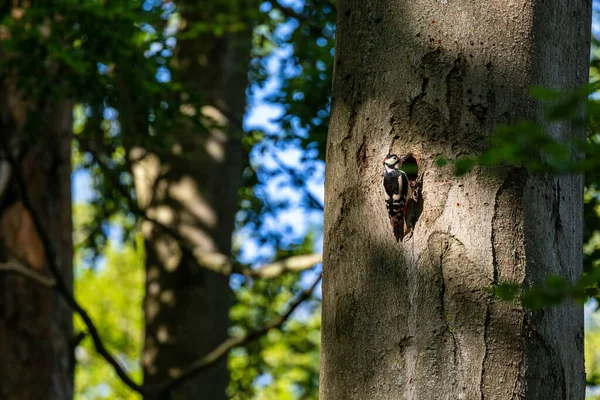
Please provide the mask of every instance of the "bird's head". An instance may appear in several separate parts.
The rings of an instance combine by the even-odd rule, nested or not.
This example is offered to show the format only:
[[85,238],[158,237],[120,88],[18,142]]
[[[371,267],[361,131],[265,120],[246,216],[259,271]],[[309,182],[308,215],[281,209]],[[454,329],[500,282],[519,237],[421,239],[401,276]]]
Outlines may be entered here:
[[388,154],[384,159],[383,161],[383,165],[387,167],[393,168],[397,166],[400,162],[401,160],[397,155],[393,154]]

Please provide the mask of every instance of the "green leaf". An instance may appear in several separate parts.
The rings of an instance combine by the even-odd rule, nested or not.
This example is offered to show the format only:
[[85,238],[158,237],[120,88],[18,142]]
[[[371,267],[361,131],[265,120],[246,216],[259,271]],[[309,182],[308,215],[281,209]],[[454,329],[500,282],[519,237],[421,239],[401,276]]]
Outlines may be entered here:
[[472,158],[464,158],[457,160],[454,165],[454,174],[459,177],[464,175],[472,170],[476,164],[476,160]]

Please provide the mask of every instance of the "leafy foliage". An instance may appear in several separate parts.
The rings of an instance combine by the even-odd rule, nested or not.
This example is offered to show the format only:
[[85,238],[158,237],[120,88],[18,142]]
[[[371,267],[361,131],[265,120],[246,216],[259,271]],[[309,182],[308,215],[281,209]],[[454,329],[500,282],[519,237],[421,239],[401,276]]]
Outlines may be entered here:
[[[600,347],[600,322],[598,319],[600,316],[597,312],[588,317],[586,321],[585,344],[585,356],[586,380],[587,384],[592,387],[600,385],[600,354],[598,350]],[[596,388],[592,390],[588,391],[588,399],[598,400],[600,398],[600,394]]]
[[[228,392],[232,399],[318,399],[318,386],[320,343],[320,299],[313,298],[310,302],[305,302],[288,323],[280,330],[273,330],[256,342],[233,351],[229,360],[231,379]],[[285,307],[303,286],[303,274],[295,273],[287,273],[273,279],[248,280],[243,282],[235,292],[234,304],[230,312],[232,334],[242,334],[282,313]],[[279,250],[274,259],[284,259],[291,256],[314,252],[312,236],[308,235],[303,243],[288,250]]]
[[[142,348],[144,280],[145,269],[144,265],[143,242],[140,236],[135,247],[128,243],[120,245],[113,241],[108,243],[104,252],[102,265],[93,270],[83,259],[84,252],[77,251],[75,276],[76,280],[75,290],[77,298],[90,312],[107,347],[117,355],[119,360],[137,380],[141,381],[140,357]],[[103,359],[97,355],[90,340],[85,337],[76,349],[76,400],[107,399],[117,398],[134,400],[142,397],[127,388]],[[80,227],[90,215],[90,206],[75,206],[75,220],[76,228]],[[85,325],[76,317],[75,326],[77,331],[85,332]]]
[[[259,340],[245,347],[236,348],[231,354],[229,362],[231,381],[228,391],[233,399],[316,399],[318,391],[319,354],[320,346],[320,302],[315,298],[296,313],[296,317],[280,330],[273,330]],[[76,287],[77,297],[90,311],[107,346],[117,354],[118,358],[137,379],[142,380],[139,362],[141,356],[143,324],[142,304],[144,295],[144,267],[143,240],[139,237],[135,247],[127,243],[119,245],[109,241],[98,268],[92,269],[85,261],[85,248],[79,245],[77,254]],[[235,293],[235,306],[231,309],[232,335],[242,334],[279,315],[301,287],[301,275],[289,273],[274,279],[266,279],[245,282]],[[84,339],[76,350],[77,359],[76,384],[77,399],[137,399],[141,397],[130,391],[114,374],[111,368],[94,351],[91,341]],[[78,229],[90,215],[90,206],[76,206],[75,218]],[[280,257],[306,253],[309,247],[301,247],[291,251],[281,252]],[[84,325],[76,319],[77,330],[84,331]],[[304,246],[312,246],[312,242],[308,240]]]
[[[272,330],[258,341],[243,348],[235,349],[230,356],[229,363],[231,374],[231,381],[227,392],[234,399],[317,399],[320,341],[320,312],[319,301],[311,304],[307,303],[296,313],[296,317],[281,330]],[[294,292],[291,288],[299,289],[299,280],[296,274],[286,274],[275,279],[257,281],[240,288],[236,292],[236,305],[231,309],[232,332],[241,333],[265,320],[272,318],[283,310],[284,305],[293,298]]]

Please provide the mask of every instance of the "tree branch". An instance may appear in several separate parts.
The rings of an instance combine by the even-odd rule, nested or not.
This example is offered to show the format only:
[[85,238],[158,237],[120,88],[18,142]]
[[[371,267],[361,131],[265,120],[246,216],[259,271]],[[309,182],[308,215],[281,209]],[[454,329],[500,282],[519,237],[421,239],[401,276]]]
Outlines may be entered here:
[[301,292],[289,305],[287,311],[279,316],[267,322],[264,326],[251,331],[241,336],[231,337],[202,358],[194,362],[182,371],[180,375],[157,386],[160,393],[165,393],[180,385],[192,377],[225,357],[232,348],[244,345],[253,340],[265,334],[272,329],[278,328],[284,324],[301,303],[308,299],[322,278],[322,274],[320,274],[310,287]]
[[226,255],[219,253],[212,253],[198,252],[198,254],[194,254],[196,260],[204,267],[223,274],[229,275],[233,273],[237,273],[246,277],[263,278],[274,278],[286,272],[298,272],[306,270],[317,264],[322,262],[322,255],[317,253],[305,255],[292,256],[288,258],[270,263],[254,269],[238,263],[233,262]]
[[44,287],[53,288],[56,286],[56,281],[53,279],[43,275],[32,268],[27,267],[16,261],[12,260],[0,264],[0,271],[4,271],[17,273],[22,275],[33,280]]
[[244,268],[240,273],[246,276],[262,278],[272,278],[280,275],[286,272],[298,272],[306,270],[322,262],[322,255],[317,253],[312,254],[294,256],[262,266],[256,269]]

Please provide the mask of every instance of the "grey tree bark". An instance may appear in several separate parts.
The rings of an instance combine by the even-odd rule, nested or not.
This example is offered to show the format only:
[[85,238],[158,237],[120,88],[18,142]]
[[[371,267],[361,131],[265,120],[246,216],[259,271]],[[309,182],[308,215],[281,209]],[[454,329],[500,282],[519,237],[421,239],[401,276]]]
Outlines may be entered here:
[[[15,262],[38,273],[52,277],[47,265],[47,256],[31,215],[22,201],[15,178],[15,173],[2,149],[9,148],[17,161],[27,189],[27,195],[51,241],[65,284],[72,287],[72,276],[71,165],[72,101],[65,98],[48,101],[42,110],[24,93],[16,89],[14,70],[0,81],[0,152],[0,262]],[[0,273],[0,400],[58,400],[71,399],[73,395],[73,342],[72,312],[57,293],[22,275]],[[34,117],[43,120],[44,132],[32,132],[26,128],[28,119]]]
[[[227,33],[220,37],[207,32],[192,38],[179,40],[174,56],[174,66],[181,75],[189,103],[182,106],[180,111],[203,124],[203,129],[190,121],[176,126],[170,134],[171,148],[159,151],[139,147],[132,149],[133,171],[139,203],[149,216],[176,231],[186,242],[186,248],[194,249],[192,255],[170,234],[148,222],[142,227],[145,238],[147,271],[145,309],[146,325],[143,355],[144,384],[153,384],[178,375],[184,367],[206,354],[227,339],[231,296],[228,277],[203,267],[198,261],[204,253],[231,254],[233,225],[245,156],[242,146],[242,121],[246,104],[247,70],[250,59],[251,31],[246,29],[236,33]],[[225,392],[229,379],[226,359],[187,382],[174,392],[170,399],[226,399]],[[180,4],[184,26],[191,27],[206,21],[212,24],[219,2],[204,5]],[[239,2],[239,12],[244,13],[251,2]],[[198,108],[198,96],[202,99]]]
[[[321,387],[321,399],[584,399],[585,381],[583,361],[583,307],[569,303],[539,312],[526,312],[520,306],[499,301],[480,289],[504,280],[528,285],[554,273],[575,281],[581,274],[583,181],[582,176],[534,176],[521,169],[476,170],[461,179],[433,165],[439,154],[450,157],[481,152],[495,125],[539,118],[540,106],[527,95],[532,83],[555,88],[572,88],[586,83],[589,52],[591,0],[441,1],[341,0],[339,4],[331,121],[327,148]],[[393,237],[383,198],[381,161],[387,153],[414,153],[424,174],[422,200],[413,230],[398,244]],[[555,138],[584,137],[584,131],[565,123],[545,126]]]

